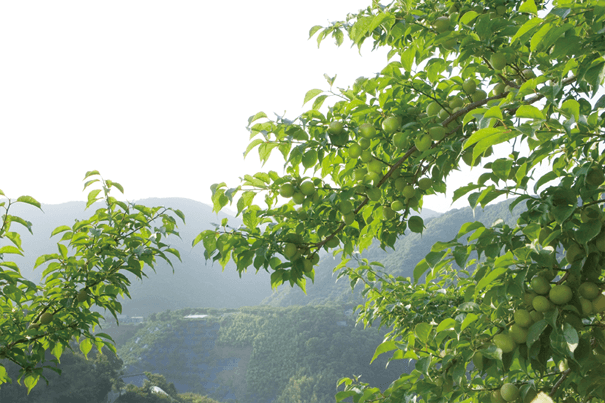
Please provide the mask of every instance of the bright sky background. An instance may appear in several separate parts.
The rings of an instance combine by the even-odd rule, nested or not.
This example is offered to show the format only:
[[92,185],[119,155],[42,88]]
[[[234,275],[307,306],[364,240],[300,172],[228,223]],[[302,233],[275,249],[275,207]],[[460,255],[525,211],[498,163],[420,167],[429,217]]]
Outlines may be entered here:
[[[242,155],[248,143],[247,118],[259,111],[274,112],[293,118],[302,112],[302,102],[307,89],[329,88],[322,74],[338,75],[335,86],[346,87],[358,77],[376,74],[386,63],[386,51],[371,52],[369,47],[362,48],[362,55],[348,45],[338,48],[329,39],[318,49],[315,39],[308,40],[308,31],[314,25],[326,25],[368,5],[370,0],[315,0],[295,1],[269,0],[220,2],[192,1],[56,1],[1,2],[0,7],[0,53],[0,153],[2,164],[0,187],[10,198],[28,194],[46,204],[86,199],[81,180],[87,170],[97,169],[107,178],[123,184],[128,200],[152,197],[184,197],[210,204],[210,184],[224,181],[235,187],[244,174],[261,170],[256,152],[243,161]],[[451,208],[446,198],[433,196],[425,199],[425,207],[442,212]],[[471,181],[478,175],[475,169],[472,174],[462,172],[450,178],[450,189]],[[282,172],[282,164],[275,162],[267,167]],[[454,208],[468,205],[462,199]]]

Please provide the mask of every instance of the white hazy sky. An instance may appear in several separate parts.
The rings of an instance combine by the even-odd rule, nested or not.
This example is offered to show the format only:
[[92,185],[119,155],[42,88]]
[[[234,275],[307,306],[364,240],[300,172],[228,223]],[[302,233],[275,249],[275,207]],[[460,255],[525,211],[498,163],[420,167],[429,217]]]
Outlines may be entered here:
[[[210,204],[210,184],[224,181],[233,186],[237,185],[241,176],[261,170],[256,153],[243,160],[242,154],[248,143],[247,118],[259,111],[274,112],[293,118],[301,113],[304,94],[311,88],[329,88],[322,74],[338,75],[335,86],[347,87],[356,77],[373,75],[386,64],[386,51],[371,52],[369,47],[362,48],[362,55],[345,43],[340,49],[329,39],[318,49],[315,39],[308,40],[308,31],[314,25],[325,25],[369,5],[369,0],[316,0],[294,1],[272,0],[217,2],[183,0],[176,2],[145,0],[93,1],[7,1],[0,3],[0,129],[0,188],[10,197],[28,194],[46,204],[86,199],[82,190],[82,179],[86,171],[96,169],[106,178],[123,184],[128,200],[152,197],[184,197]],[[425,207],[438,211],[447,211],[451,204],[446,198],[435,196],[425,199]],[[464,171],[451,178],[451,187],[469,182],[478,175],[476,169],[470,174]],[[281,172],[282,164],[277,162],[267,166]],[[460,201],[454,207],[466,206],[466,201]]]

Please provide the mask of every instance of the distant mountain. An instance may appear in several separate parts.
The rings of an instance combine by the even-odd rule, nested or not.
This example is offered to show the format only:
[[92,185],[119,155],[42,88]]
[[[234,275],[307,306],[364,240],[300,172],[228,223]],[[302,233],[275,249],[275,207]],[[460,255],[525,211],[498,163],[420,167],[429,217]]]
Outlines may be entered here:
[[[382,250],[376,242],[369,249],[363,252],[362,256],[370,261],[378,261],[385,265],[385,271],[396,276],[412,277],[415,265],[428,254],[433,244],[438,241],[448,241],[454,238],[463,224],[470,221],[479,221],[487,225],[491,225],[498,219],[502,219],[510,225],[514,225],[518,216],[525,208],[524,203],[520,203],[511,213],[508,208],[513,200],[508,200],[498,204],[490,205],[484,209],[478,208],[473,212],[470,208],[454,209],[440,215],[434,215],[428,219],[424,216],[426,228],[422,234],[408,232],[397,241],[394,249]],[[358,292],[352,293],[347,276],[336,282],[336,275],[332,271],[340,262],[339,256],[333,257],[329,254],[325,254],[322,258],[318,267],[315,271],[315,284],[307,284],[307,296],[299,288],[283,286],[263,302],[273,306],[283,306],[313,304],[324,304],[332,301],[340,303],[361,303],[361,298]],[[357,263],[351,260],[348,265],[353,268]]]
[[[180,251],[183,262],[173,259],[175,269],[173,273],[169,265],[160,261],[156,267],[157,274],[147,269],[148,278],[144,278],[142,282],[131,275],[132,285],[130,289],[132,299],[123,301],[123,313],[130,316],[148,315],[154,312],[196,306],[231,308],[256,305],[272,293],[269,274],[263,271],[256,274],[252,271],[244,274],[240,278],[233,264],[229,264],[224,272],[219,264],[205,261],[202,246],[190,247],[196,235],[203,230],[213,228],[212,223],[219,223],[222,218],[227,217],[236,226],[239,220],[225,214],[214,214],[211,207],[205,204],[184,198],[153,198],[136,201],[137,203],[150,206],[167,206],[182,210],[186,217],[186,225],[179,224],[181,239],[174,237],[169,242]],[[43,269],[32,270],[36,258],[42,254],[56,253],[59,236],[50,238],[51,231],[61,225],[72,225],[76,219],[86,219],[97,206],[92,206],[86,211],[84,202],[70,202],[56,205],[42,205],[43,212],[29,205],[17,204],[11,208],[11,213],[19,216],[33,223],[34,236],[16,224],[13,228],[21,234],[25,256],[14,258],[24,276],[33,281],[39,281]]]

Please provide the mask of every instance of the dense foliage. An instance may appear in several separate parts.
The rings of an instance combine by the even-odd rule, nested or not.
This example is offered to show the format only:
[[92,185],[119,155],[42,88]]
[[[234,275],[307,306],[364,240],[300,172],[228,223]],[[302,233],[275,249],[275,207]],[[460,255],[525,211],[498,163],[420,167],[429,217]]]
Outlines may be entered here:
[[209,403],[218,403],[217,401],[206,396],[202,396],[191,392],[179,394],[176,389],[173,383],[168,382],[163,375],[146,372],[144,376],[148,377],[144,381],[141,387],[129,384],[121,393],[115,403]]
[[[257,148],[263,163],[276,150],[287,160],[283,175],[273,171],[245,175],[240,186],[213,185],[213,201],[216,211],[233,202],[244,224],[234,229],[225,219],[215,230],[202,231],[193,243],[203,242],[206,257],[224,264],[232,259],[240,272],[252,267],[269,271],[274,288],[285,282],[305,288],[306,279],[313,279],[320,248],[343,252],[342,274],[365,286],[366,303],[360,308],[360,320],[367,324],[377,320],[393,329],[386,341],[377,348],[376,354],[392,352],[392,359],[415,359],[415,369],[384,389],[344,378],[344,391],[337,393],[337,402],[350,397],[353,401],[496,402],[537,399],[543,401],[602,401],[605,396],[605,301],[602,264],[605,259],[603,191],[605,157],[603,151],[605,97],[596,98],[605,74],[605,2],[598,0],[555,0],[549,3],[532,0],[413,1],[373,2],[369,7],[325,27],[315,26],[310,33],[320,43],[331,35],[340,46],[346,33],[356,47],[370,39],[375,47],[387,47],[390,61],[376,77],[361,78],[347,88],[334,88],[334,77],[327,77],[328,90],[310,89],[303,101],[313,101],[312,108],[294,119],[279,116],[272,121],[261,111],[249,119],[251,141],[245,153]],[[499,197],[515,197],[511,207],[522,203],[528,208],[515,223],[464,223],[451,241],[435,243],[430,253],[416,265],[412,278],[390,275],[357,254],[377,240],[383,248],[391,247],[406,230],[422,234],[425,223],[416,213],[422,208],[423,198],[448,189],[457,200],[466,195],[471,208],[482,208]],[[449,190],[447,177],[463,163],[484,170],[477,182]]]
[[[157,257],[170,262],[167,253],[180,257],[178,252],[163,242],[162,237],[176,233],[176,221],[171,212],[184,219],[180,211],[162,207],[148,207],[120,201],[110,195],[113,187],[124,193],[121,184],[101,178],[97,170],[86,173],[84,189],[96,184],[102,185],[88,193],[87,208],[100,200],[105,206],[98,209],[86,220],[78,220],[71,226],[63,225],[52,231],[51,236],[62,236],[57,243],[57,252],[40,256],[34,266],[44,268],[39,285],[24,278],[17,264],[5,259],[8,254],[23,254],[20,234],[10,228],[19,223],[31,232],[32,223],[10,213],[14,203],[26,203],[40,208],[40,203],[30,196],[22,196],[16,200],[6,199],[0,203],[3,213],[0,219],[0,239],[11,243],[0,247],[0,357],[21,366],[20,377],[30,391],[37,383],[45,368],[54,369],[53,365],[45,365],[48,351],[55,357],[50,361],[58,363],[65,349],[71,348],[70,342],[75,338],[85,356],[95,345],[100,352],[104,345],[115,352],[115,348],[108,334],[92,333],[103,317],[99,311],[104,310],[115,316],[122,311],[118,296],[129,296],[128,287],[131,281],[122,273],[130,272],[140,279],[146,275],[143,269],[147,265],[153,268]],[[0,384],[11,381],[4,366],[0,363]]]

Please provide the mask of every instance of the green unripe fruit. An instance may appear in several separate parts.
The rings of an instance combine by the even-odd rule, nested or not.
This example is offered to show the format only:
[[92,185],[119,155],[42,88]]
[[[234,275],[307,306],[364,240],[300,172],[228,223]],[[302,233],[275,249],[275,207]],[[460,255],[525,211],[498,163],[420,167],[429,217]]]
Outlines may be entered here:
[[292,201],[293,200],[295,204],[302,204],[304,201],[305,197],[303,193],[299,192],[295,192],[292,197]]
[[296,244],[290,242],[285,245],[283,254],[287,259],[291,259],[298,253],[298,249]]
[[359,168],[354,171],[354,178],[356,181],[360,181],[364,179],[364,178],[367,173],[367,169],[365,168]]
[[583,258],[583,252],[581,248],[578,244],[574,243],[572,243],[569,247],[566,252],[566,258],[569,264],[570,264],[582,258]]
[[362,162],[367,163],[373,160],[373,156],[370,150],[364,150],[362,153],[360,158]]
[[532,69],[526,69],[522,71],[525,78],[529,80],[530,79],[536,78],[536,76]]
[[483,355],[481,352],[477,351],[473,356],[472,360],[474,367],[481,371],[483,370]]
[[407,199],[406,198],[406,203],[409,207],[414,209],[418,207],[419,203],[418,199],[414,197],[415,198]]
[[493,91],[494,95],[499,95],[505,92],[506,85],[503,83],[499,83],[494,86]]
[[500,392],[503,399],[507,402],[511,402],[517,399],[520,395],[519,390],[516,386],[510,383],[506,383],[501,387]]
[[[455,38],[450,38],[441,43],[445,49],[450,50],[454,49],[457,43],[457,39]],[[455,18],[457,21],[457,15],[455,15],[450,16],[450,21],[452,21],[452,18]],[[451,22],[453,23],[455,24],[455,21]]]
[[[361,146],[357,143],[352,143],[349,147],[348,151],[350,159],[351,158],[359,158],[361,155],[363,150],[362,150]],[[306,168],[308,168],[304,163],[304,160],[303,162],[303,166],[304,164]]]
[[439,113],[442,109],[440,105],[436,102],[431,102],[427,107],[427,108],[426,112],[429,117],[434,116],[439,114]]
[[541,312],[546,312],[552,309],[552,303],[545,297],[541,295],[537,295],[532,302],[532,305],[536,311]]
[[433,141],[439,141],[442,140],[445,136],[446,132],[444,127],[440,126],[435,126],[437,127],[431,127],[429,130],[429,134]]
[[374,159],[368,163],[368,171],[371,172],[382,173],[383,165],[383,164],[381,161]]
[[392,220],[396,215],[395,211],[391,208],[387,206],[386,205],[383,209],[383,219],[388,220]]
[[376,130],[373,125],[369,124],[370,123],[365,123],[360,126],[359,131],[360,135],[365,138],[370,139],[374,138],[376,135]]
[[338,135],[334,135],[330,136],[330,139],[331,143],[337,146],[345,146],[349,140],[349,136],[348,134],[345,130],[342,134]]
[[592,309],[593,313],[601,313],[601,312],[605,311],[605,295],[601,294],[600,294],[593,300],[592,301]]
[[442,121],[446,119],[450,116],[447,110],[443,109],[442,108],[438,114],[438,119]]
[[308,257],[313,265],[317,265],[319,262],[320,258],[318,254],[316,253],[314,253]]
[[77,301],[80,303],[84,302],[87,300],[88,296],[86,289],[82,289],[78,292],[77,297]]
[[494,53],[490,58],[490,62],[492,66],[495,70],[502,70],[506,65],[506,58],[504,54],[498,53]]
[[582,312],[583,316],[589,316],[592,312],[592,303],[590,300],[580,297],[579,300],[582,308]]
[[332,122],[331,122],[328,129],[328,133],[332,135],[337,136],[343,133],[344,131],[344,126],[343,122],[339,121],[334,121]]
[[303,194],[307,196],[308,196],[312,195],[315,191],[315,185],[310,181],[305,181],[300,185],[300,189]]
[[560,285],[554,285],[549,292],[549,298],[553,303],[558,305],[562,305],[566,304],[572,299],[573,293],[570,287],[561,283]]
[[418,150],[418,151],[423,152],[429,149],[432,143],[431,135],[425,134],[415,140],[415,145]]
[[539,312],[535,310],[531,310],[533,311],[530,311],[530,316],[532,317],[532,321],[535,323],[545,318],[542,312]]
[[343,215],[343,219],[346,225],[352,225],[355,220],[355,215],[353,212],[349,212],[349,213]]
[[433,181],[429,178],[423,178],[418,181],[418,187],[423,190],[427,190],[431,188],[433,185]]
[[448,31],[450,28],[450,21],[448,17],[443,17],[444,16],[437,18],[437,19],[434,24],[435,29],[438,33],[442,33]]
[[483,100],[487,98],[487,93],[483,90],[476,90],[472,95],[471,97],[473,102],[478,102]]
[[407,182],[405,178],[398,178],[395,182],[395,187],[397,191],[402,192],[406,185],[407,187]]
[[462,85],[463,89],[467,94],[471,95],[475,93],[477,86],[476,87],[476,82],[472,79],[468,79],[464,81]]
[[414,197],[416,192],[414,187],[412,185],[408,185],[404,187],[402,191],[403,196],[409,199]]
[[605,181],[605,175],[603,171],[600,167],[596,166],[595,166],[590,169],[586,175],[586,180],[585,178],[586,183],[592,186],[598,187],[599,186]]
[[588,300],[592,300],[596,298],[600,293],[600,291],[599,287],[595,284],[591,282],[585,282],[580,285],[579,290],[580,295],[584,298]]
[[325,245],[329,248],[334,248],[338,246],[339,246],[339,239],[336,237],[332,237]]
[[464,163],[470,167],[478,166],[479,165],[481,161],[481,157],[477,157],[473,164],[473,150],[471,149],[467,149],[462,156],[462,159]]
[[493,403],[508,403],[502,398],[500,390],[495,390],[497,391],[493,391],[490,395],[490,402]]
[[403,149],[408,148],[409,144],[408,141],[407,136],[404,132],[399,132],[394,134],[393,138],[393,142],[395,146],[399,149]]
[[537,294],[535,292],[531,291],[527,292],[525,292],[523,298],[524,303],[531,308],[533,299]]
[[493,341],[496,346],[496,347],[501,349],[503,353],[509,353],[513,351],[515,349],[516,345],[514,341],[510,335],[504,334],[498,334],[493,337]]
[[381,199],[382,193],[380,189],[375,187],[372,187],[367,190],[367,194],[368,198],[372,201],[378,201]]
[[370,183],[371,182],[375,183],[379,182],[382,178],[382,174],[380,173],[375,172],[371,171],[372,172],[369,172],[365,175],[364,180],[366,183]]
[[305,258],[304,260],[303,258],[303,268],[304,272],[311,272],[313,269],[313,264],[310,260]]
[[454,109],[455,108],[462,107],[464,103],[462,99],[460,97],[456,96],[449,101],[449,106]]
[[531,281],[531,286],[533,291],[534,291],[538,294],[544,295],[549,293],[551,289],[551,286],[549,281],[545,278],[541,276],[535,276]]
[[363,151],[370,147],[372,141],[366,138],[362,138],[360,139],[359,140],[359,144]]
[[42,325],[46,325],[50,323],[53,319],[53,314],[46,312],[42,314],[40,318],[40,322]]
[[401,125],[399,119],[399,118],[392,116],[391,117],[387,117],[382,123],[382,127],[383,131],[388,134],[392,134],[399,130],[399,129]]
[[302,161],[303,166],[307,169],[313,167],[317,163],[318,155],[316,150],[312,149],[303,154]]
[[526,342],[528,333],[528,330],[524,327],[522,327],[517,324],[513,324],[510,329],[510,334],[514,342],[518,344],[522,344]]
[[293,196],[295,192],[295,188],[292,184],[288,183],[286,183],[281,186],[279,191],[281,196],[284,197],[289,198]]
[[533,321],[530,314],[527,310],[523,309],[520,309],[514,312],[514,319],[516,324],[522,327],[527,328],[533,323]]
[[396,200],[391,203],[391,209],[393,209],[395,211],[401,211],[404,209],[404,205],[400,200]]
[[353,204],[348,200],[344,200],[340,202],[339,207],[340,210],[343,215],[350,213],[352,210],[353,212]]
[[[417,233],[421,233],[422,232],[424,228],[424,224],[423,219],[419,216],[410,216],[408,220],[408,228],[413,232]],[[413,200],[415,199],[411,199],[409,200]]]

